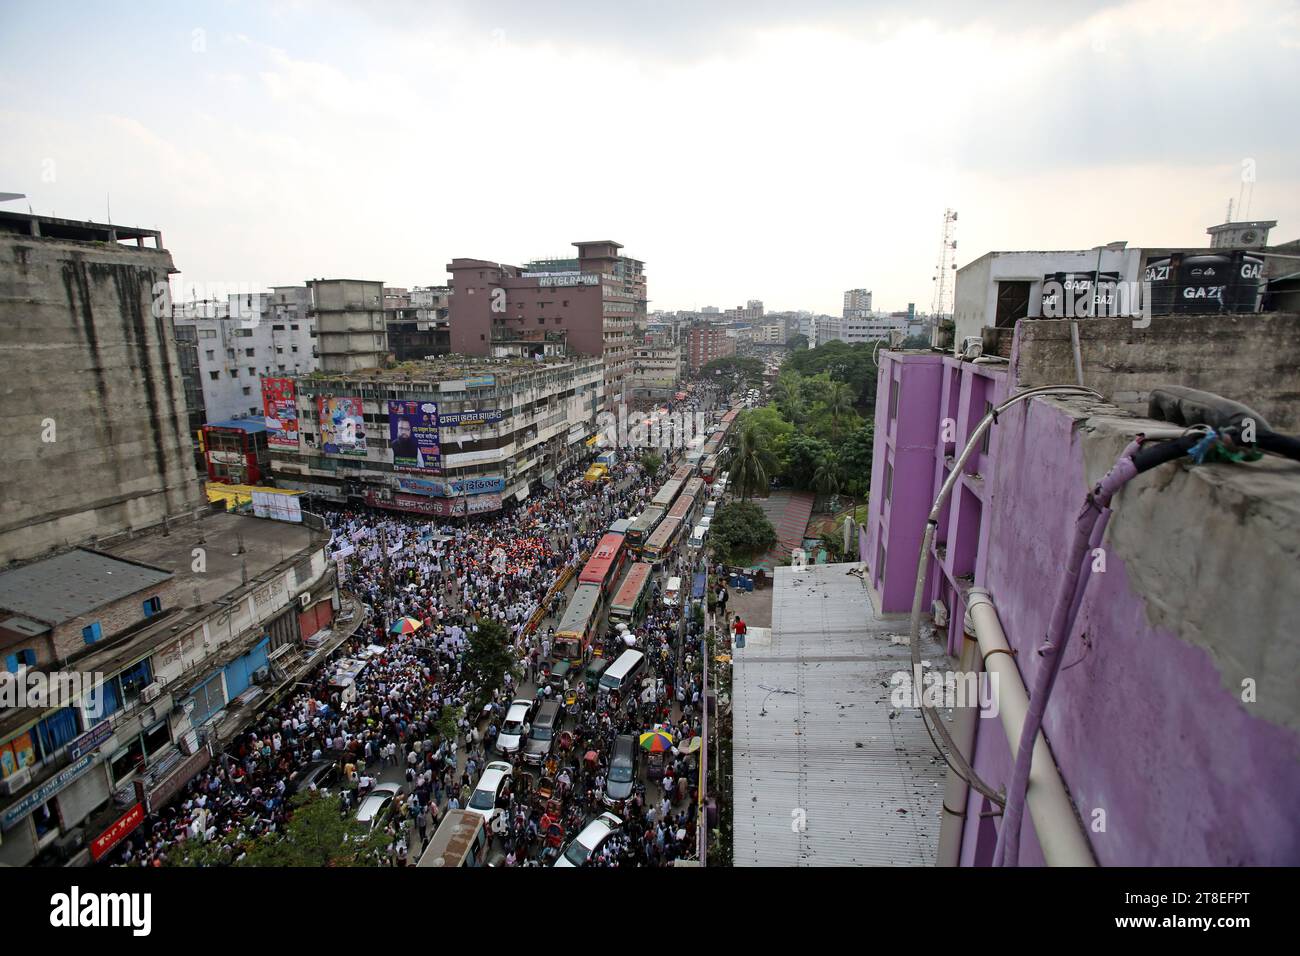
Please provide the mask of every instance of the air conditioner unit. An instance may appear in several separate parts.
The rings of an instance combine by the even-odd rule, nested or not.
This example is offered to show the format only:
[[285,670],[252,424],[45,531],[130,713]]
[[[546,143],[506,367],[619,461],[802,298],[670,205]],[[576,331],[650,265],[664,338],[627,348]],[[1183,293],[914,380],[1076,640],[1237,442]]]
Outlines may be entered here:
[[981,357],[983,345],[981,336],[967,336],[962,339],[961,354],[962,359],[969,361]]
[[945,604],[940,600],[935,600],[932,604],[932,613],[934,621],[936,627],[942,628],[948,626],[948,610]]
[[268,666],[263,666],[254,672],[252,676],[253,682],[259,684],[264,683],[270,678],[270,670]]
[[11,796],[27,786],[31,781],[31,774],[29,769],[25,767],[13,773],[8,777],[0,781],[0,794]]
[[311,596],[309,592],[303,592],[298,597],[301,609],[305,610],[309,607],[311,600]]
[[161,694],[161,684],[156,681],[144,687],[141,692],[141,700],[147,703],[156,700]]

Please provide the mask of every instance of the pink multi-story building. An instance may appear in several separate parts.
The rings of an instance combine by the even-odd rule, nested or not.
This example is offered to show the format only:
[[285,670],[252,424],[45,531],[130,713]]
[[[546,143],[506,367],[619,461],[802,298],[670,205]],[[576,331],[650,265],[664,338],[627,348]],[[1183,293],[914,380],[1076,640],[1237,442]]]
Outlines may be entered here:
[[447,266],[452,290],[449,319],[452,352],[467,355],[491,356],[506,343],[521,341],[542,332],[563,332],[570,350],[605,360],[605,403],[611,406],[626,399],[627,365],[633,343],[633,322],[637,309],[637,295],[619,269],[626,260],[619,253],[620,243],[607,241],[577,242],[578,257],[563,264],[577,267],[554,271],[540,271],[484,260],[457,257]]

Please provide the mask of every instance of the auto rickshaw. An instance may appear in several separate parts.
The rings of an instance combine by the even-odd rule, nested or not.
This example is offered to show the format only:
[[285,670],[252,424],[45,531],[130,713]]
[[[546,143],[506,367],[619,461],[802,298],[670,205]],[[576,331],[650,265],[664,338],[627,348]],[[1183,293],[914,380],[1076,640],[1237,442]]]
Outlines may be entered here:
[[572,663],[566,659],[561,659],[552,663],[545,677],[545,682],[551,686],[557,695],[563,693],[565,684],[572,672]]
[[610,659],[606,657],[593,657],[591,661],[587,664],[583,675],[588,694],[594,695],[598,693],[599,681],[601,676],[611,663]]

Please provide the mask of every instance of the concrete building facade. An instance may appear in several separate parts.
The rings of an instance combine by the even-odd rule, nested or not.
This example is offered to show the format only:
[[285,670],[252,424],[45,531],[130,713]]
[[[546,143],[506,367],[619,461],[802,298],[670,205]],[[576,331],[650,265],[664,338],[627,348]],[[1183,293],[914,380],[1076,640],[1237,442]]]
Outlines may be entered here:
[[346,372],[383,366],[389,354],[384,307],[383,283],[377,281],[334,279],[319,279],[308,282],[311,298],[309,315],[316,321],[320,369],[329,372]]
[[188,372],[195,388],[201,392],[205,423],[235,419],[262,417],[261,378],[310,373],[319,366],[315,318],[308,313],[307,287],[277,287],[270,292],[230,295],[227,300],[174,303],[173,323],[178,339],[182,338],[195,349],[196,366]]
[[204,504],[196,477],[181,367],[166,308],[168,279],[174,265],[157,231],[80,222],[0,212],[0,364],[4,369],[4,407],[0,427],[6,449],[4,492],[0,505],[0,566],[102,536],[161,523],[165,517],[183,515]]
[[[390,371],[371,370],[336,376],[325,372],[295,380],[299,430],[296,445],[271,445],[271,468],[278,486],[302,490],[335,502],[352,502],[422,514],[451,517],[499,510],[511,495],[524,500],[536,482],[551,481],[561,466],[586,451],[584,441],[596,433],[597,415],[604,404],[604,367],[599,359],[575,356],[560,359],[468,362],[453,359],[407,364]],[[395,465],[390,418],[390,402],[436,405],[432,429],[421,448],[425,455],[423,467]],[[356,438],[350,446],[331,442],[330,409],[348,409],[350,417],[362,416],[352,426]]]
[[642,262],[619,255],[621,245],[613,241],[577,242],[578,255],[572,260],[538,260],[532,269],[475,259],[455,259],[446,267],[451,275],[450,338],[452,353],[470,356],[492,356],[494,342],[519,342],[523,333],[564,332],[569,349],[579,354],[603,358],[606,367],[604,398],[609,406],[626,400],[627,370],[637,320],[645,321],[645,280]]
[[735,354],[736,340],[728,334],[728,328],[714,324],[699,324],[693,326],[687,331],[686,354],[689,370],[694,373],[713,360],[729,357]]

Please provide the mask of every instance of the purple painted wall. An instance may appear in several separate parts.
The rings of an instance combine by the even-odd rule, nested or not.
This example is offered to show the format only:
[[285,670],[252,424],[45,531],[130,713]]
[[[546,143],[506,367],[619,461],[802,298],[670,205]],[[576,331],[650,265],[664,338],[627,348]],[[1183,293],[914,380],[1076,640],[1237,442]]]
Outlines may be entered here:
[[[1250,713],[1222,676],[1210,651],[1152,623],[1147,603],[1160,597],[1140,594],[1122,559],[1109,550],[1105,574],[1093,574],[1046,718],[1045,733],[1081,818],[1091,825],[1095,810],[1105,810],[1105,832],[1087,832],[1097,858],[1102,865],[1300,864],[1300,821],[1293,808],[1300,791],[1300,735]],[[964,589],[972,583],[990,590],[1027,687],[1039,660],[1033,649],[1045,632],[1073,519],[1095,474],[1099,438],[1082,433],[1076,416],[1049,402],[1035,401],[1008,410],[994,428],[988,453],[973,456],[940,524],[926,600],[942,599],[950,611],[950,652],[960,647]],[[860,536],[860,549],[884,611],[909,611],[923,520],[946,473],[945,457],[959,451],[989,402],[998,403],[1008,394],[1007,372],[933,355],[884,352],[877,402],[875,462],[868,526]],[[995,787],[1010,782],[1012,752],[999,719],[979,720],[973,760],[977,772]],[[985,865],[991,856],[998,818],[981,818],[984,800],[971,791],[960,858],[963,865]],[[898,479],[900,449],[915,452],[929,435],[927,476]],[[1125,519],[1125,496],[1171,478],[1159,472],[1139,478],[1117,498],[1112,530]],[[1042,865],[1043,857],[1028,813],[1021,842],[1021,865]],[[889,381],[901,383],[898,420],[890,423]],[[945,416],[957,420],[955,442],[938,442]],[[886,462],[895,468],[892,501],[882,501]],[[882,580],[874,559],[882,537],[890,553]],[[1162,508],[1186,504],[1171,493]],[[1151,543],[1153,562],[1168,545]],[[913,435],[912,446],[896,439]]]

